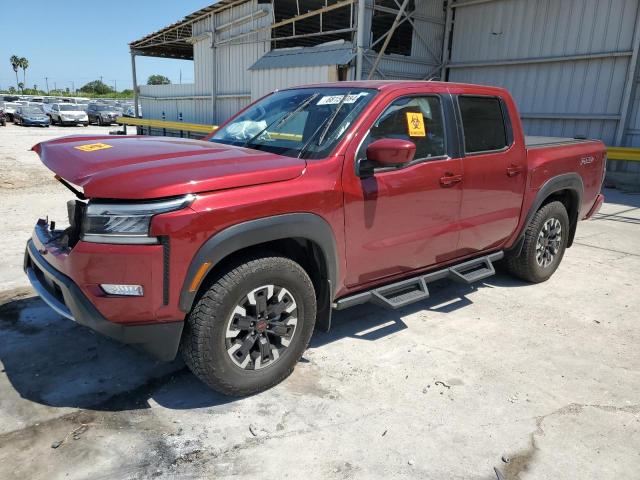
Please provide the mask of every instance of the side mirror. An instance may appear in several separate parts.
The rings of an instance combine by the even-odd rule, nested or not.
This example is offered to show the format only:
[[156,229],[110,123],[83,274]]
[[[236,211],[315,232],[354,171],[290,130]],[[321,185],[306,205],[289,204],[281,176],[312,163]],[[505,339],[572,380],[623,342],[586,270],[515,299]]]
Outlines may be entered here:
[[367,160],[374,162],[378,165],[385,167],[394,166],[410,162],[414,157],[416,149],[416,145],[409,140],[395,139],[390,138],[377,140],[371,143],[366,150],[366,156]]

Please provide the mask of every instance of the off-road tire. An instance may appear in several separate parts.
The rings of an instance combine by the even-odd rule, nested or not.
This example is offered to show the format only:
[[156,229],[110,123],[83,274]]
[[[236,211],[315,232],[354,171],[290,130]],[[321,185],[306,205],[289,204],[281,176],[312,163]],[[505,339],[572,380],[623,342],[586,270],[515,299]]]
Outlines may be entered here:
[[[565,253],[569,232],[569,218],[565,207],[560,201],[553,201],[542,206],[536,213],[526,229],[523,246],[519,256],[506,258],[505,265],[510,274],[529,282],[536,283],[544,282],[549,279],[557,269]],[[546,222],[554,218],[560,221],[561,229],[561,239],[558,251],[550,264],[544,267],[539,264],[536,259],[536,250],[538,237]]]
[[[311,280],[305,270],[291,259],[274,254],[266,256],[251,256],[239,259],[211,280],[206,290],[194,305],[186,322],[181,344],[181,350],[184,361],[194,374],[208,386],[226,395],[237,396],[249,395],[268,389],[288,377],[305,350],[313,332],[317,311],[315,291]],[[227,320],[240,300],[249,292],[265,284],[275,284],[285,288],[292,294],[297,305],[297,329],[288,347],[274,364],[259,370],[243,370],[231,360],[225,344]]]

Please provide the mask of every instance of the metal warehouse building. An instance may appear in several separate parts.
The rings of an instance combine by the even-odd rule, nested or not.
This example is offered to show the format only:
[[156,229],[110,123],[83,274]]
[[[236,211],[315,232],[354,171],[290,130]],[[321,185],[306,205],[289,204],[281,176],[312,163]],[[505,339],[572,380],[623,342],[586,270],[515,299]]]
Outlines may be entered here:
[[353,79],[431,79],[496,85],[508,88],[515,97],[528,134],[601,138],[608,145],[640,146],[640,94],[638,90],[637,61],[640,38],[640,0],[223,0],[130,44],[135,81],[135,56],[193,59],[195,83],[178,85],[138,86],[139,100],[145,117],[216,125],[255,99],[276,88],[308,83]]

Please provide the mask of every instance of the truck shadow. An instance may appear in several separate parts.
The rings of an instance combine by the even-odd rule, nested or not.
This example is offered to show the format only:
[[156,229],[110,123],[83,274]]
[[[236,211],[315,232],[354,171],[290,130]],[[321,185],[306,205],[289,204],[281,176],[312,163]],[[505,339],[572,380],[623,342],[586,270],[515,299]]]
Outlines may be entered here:
[[316,331],[310,342],[310,347],[318,348],[346,337],[369,341],[374,341],[393,334],[408,328],[401,318],[419,312],[428,312],[449,313],[471,305],[472,301],[467,296],[481,288],[510,287],[528,286],[529,284],[502,273],[497,266],[497,275],[472,285],[466,285],[447,280],[443,280],[428,284],[430,297],[426,299],[396,310],[388,309],[369,304],[365,304],[341,311],[333,312],[331,332],[322,332]]
[[[150,400],[171,409],[186,409],[215,406],[231,402],[233,398],[223,396],[210,390],[195,377],[180,360],[168,363],[159,362],[129,346],[123,345],[58,316],[38,298],[32,297],[11,301],[0,306],[0,360],[3,366],[3,374],[22,398],[41,404],[54,407],[70,407],[104,411],[117,411],[149,408]],[[7,392],[0,391],[0,404]]]
[[[37,297],[25,297],[0,305],[0,360],[4,368],[3,372],[13,388],[22,398],[51,407],[69,407],[103,411],[147,409],[154,402],[169,409],[188,409],[218,406],[233,402],[234,398],[224,396],[212,391],[195,377],[180,360],[168,363],[159,362],[129,346],[120,344],[58,316]],[[401,318],[419,311],[450,312],[472,304],[467,296],[476,289],[526,285],[507,276],[499,275],[484,282],[471,286],[443,282],[430,284],[431,298],[398,310],[389,310],[371,305],[364,305],[334,313],[333,329],[328,333],[316,331],[309,347],[318,348],[344,338],[374,341],[409,328]],[[0,402],[13,395],[5,389],[0,389]]]

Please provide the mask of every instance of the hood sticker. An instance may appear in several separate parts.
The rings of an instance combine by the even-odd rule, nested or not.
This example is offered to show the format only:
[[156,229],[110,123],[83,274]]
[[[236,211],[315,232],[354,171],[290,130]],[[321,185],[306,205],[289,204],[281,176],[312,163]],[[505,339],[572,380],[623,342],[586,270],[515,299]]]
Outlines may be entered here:
[[112,145],[110,145],[103,143],[94,143],[92,144],[88,144],[77,146],[73,148],[86,152],[90,152],[105,149],[112,148]]

